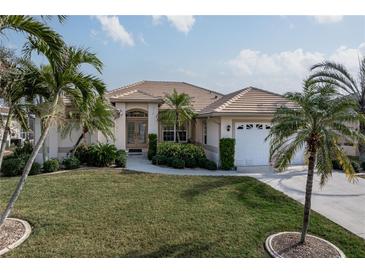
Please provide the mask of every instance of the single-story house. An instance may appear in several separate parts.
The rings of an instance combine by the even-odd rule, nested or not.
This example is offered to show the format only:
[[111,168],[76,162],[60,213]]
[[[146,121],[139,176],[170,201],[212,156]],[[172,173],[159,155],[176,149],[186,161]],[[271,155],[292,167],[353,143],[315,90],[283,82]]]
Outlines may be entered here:
[[[98,132],[86,136],[84,142],[89,143],[105,142],[114,143],[118,149],[124,149],[131,153],[145,153],[148,148],[148,133],[157,133],[159,141],[175,141],[177,130],[180,142],[190,142],[200,144],[204,147],[208,158],[219,163],[219,139],[227,137],[236,139],[235,155],[235,163],[237,167],[269,165],[269,143],[264,141],[270,129],[273,114],[279,106],[289,106],[293,104],[279,94],[253,87],[249,87],[224,95],[218,92],[183,82],[153,81],[140,81],[108,92],[107,97],[118,113],[114,127],[115,140],[106,140],[104,136]],[[169,107],[164,103],[164,97],[175,89],[178,93],[187,93],[191,97],[192,107],[197,114],[195,119],[178,129],[170,125],[164,125],[159,119],[159,112]],[[56,125],[51,128],[50,133],[46,141],[47,158],[64,158],[71,150],[81,133],[81,130],[73,130],[70,135],[63,137]],[[303,151],[296,154],[293,164],[304,164]],[[35,129],[35,141],[40,136],[40,121],[36,118]],[[349,154],[356,154],[356,149],[349,146]],[[42,161],[42,150],[36,160]]]

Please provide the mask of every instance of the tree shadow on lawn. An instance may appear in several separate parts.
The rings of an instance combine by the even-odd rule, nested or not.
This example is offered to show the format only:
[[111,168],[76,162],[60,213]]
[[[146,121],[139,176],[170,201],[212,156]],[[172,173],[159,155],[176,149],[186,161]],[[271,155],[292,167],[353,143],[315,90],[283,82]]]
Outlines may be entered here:
[[210,253],[208,252],[214,244],[212,243],[200,243],[195,241],[193,242],[184,243],[176,244],[171,244],[163,245],[156,250],[151,252],[146,252],[142,250],[136,251],[132,251],[126,254],[125,257],[134,258],[159,258],[163,257],[167,258],[178,257],[186,258],[197,257],[205,257]]
[[255,179],[247,177],[236,178],[228,177],[221,177],[214,181],[209,181],[194,185],[192,188],[184,190],[181,194],[181,197],[189,201],[193,200],[197,196],[206,194],[211,191],[214,190],[223,188],[229,186],[236,185],[240,184],[244,182],[244,178],[252,179],[255,180]]

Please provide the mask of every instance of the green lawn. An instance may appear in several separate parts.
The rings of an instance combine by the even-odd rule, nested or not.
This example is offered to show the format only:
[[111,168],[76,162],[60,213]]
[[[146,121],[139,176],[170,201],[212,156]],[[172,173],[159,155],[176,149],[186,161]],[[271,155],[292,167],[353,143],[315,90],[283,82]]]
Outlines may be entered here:
[[[34,176],[30,178],[13,212],[13,216],[28,220],[34,229],[31,236],[24,244],[7,254],[8,257],[267,257],[264,247],[265,238],[271,233],[287,230],[299,230],[301,226],[302,208],[300,204],[258,181],[248,177],[188,177],[131,173],[108,169],[87,171],[74,171],[62,174]],[[348,257],[365,257],[365,241],[326,219],[318,214],[312,214],[310,233],[324,237],[340,247]],[[2,209],[15,185],[16,178],[6,179],[0,178],[0,205]]]

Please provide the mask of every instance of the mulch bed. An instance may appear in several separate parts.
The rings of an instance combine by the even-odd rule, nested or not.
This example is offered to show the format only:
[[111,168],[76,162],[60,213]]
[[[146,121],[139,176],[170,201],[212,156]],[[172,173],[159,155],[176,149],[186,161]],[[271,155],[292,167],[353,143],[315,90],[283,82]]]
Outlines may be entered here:
[[288,232],[283,234],[276,235],[271,242],[272,247],[281,257],[288,258],[340,258],[341,254],[336,250],[336,248],[323,240],[309,235],[306,236],[306,240],[304,244],[299,243],[301,234],[299,233]]
[[17,241],[25,234],[26,230],[24,226],[21,222],[15,220],[9,219],[8,218],[0,228],[0,250],[16,242]]

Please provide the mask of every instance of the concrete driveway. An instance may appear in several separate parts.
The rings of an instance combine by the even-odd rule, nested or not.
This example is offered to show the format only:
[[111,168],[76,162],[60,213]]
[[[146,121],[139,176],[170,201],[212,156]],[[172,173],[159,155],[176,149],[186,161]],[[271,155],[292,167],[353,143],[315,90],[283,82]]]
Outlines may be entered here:
[[[312,199],[312,209],[323,215],[357,235],[365,239],[365,179],[359,178],[357,183],[350,183],[342,172],[334,172],[332,176],[324,187],[320,188],[318,176],[315,176]],[[128,156],[127,168],[131,170],[153,173],[180,175],[215,176],[249,176],[254,177],[261,181],[282,192],[294,199],[304,204],[305,186],[307,171],[305,166],[296,166],[290,167],[287,171],[280,173],[276,173],[267,168],[256,169],[258,168],[248,169],[243,172],[216,170],[218,171],[211,171],[203,169],[175,169],[166,167],[154,166],[144,156]]]
[[[319,176],[315,176],[315,180],[313,188],[312,203],[312,209],[325,216],[329,219],[347,229],[357,235],[365,239],[365,179],[359,178],[357,182],[351,184],[346,178],[344,173],[335,171],[324,187],[319,186]],[[300,166],[295,166],[286,171],[281,173],[267,172],[245,174],[245,175],[254,177],[263,182],[284,193],[290,197],[304,204],[305,186],[307,172],[306,167]]]

